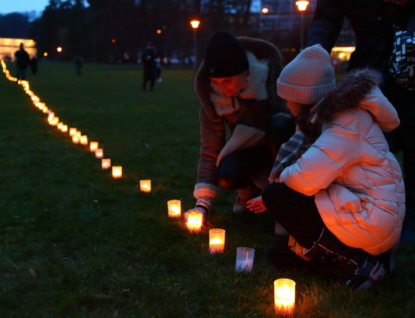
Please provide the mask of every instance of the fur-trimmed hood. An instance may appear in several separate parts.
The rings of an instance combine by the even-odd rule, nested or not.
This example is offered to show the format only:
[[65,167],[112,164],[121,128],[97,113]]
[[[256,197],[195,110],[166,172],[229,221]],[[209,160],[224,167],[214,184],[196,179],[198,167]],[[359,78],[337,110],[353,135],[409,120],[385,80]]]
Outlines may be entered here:
[[317,122],[324,123],[331,121],[335,116],[344,112],[359,108],[364,109],[369,112],[383,131],[391,131],[399,125],[399,120],[395,109],[383,94],[379,88],[382,78],[380,73],[372,69],[364,68],[348,73],[345,77],[334,89],[329,92],[323,100],[318,103],[315,111]]

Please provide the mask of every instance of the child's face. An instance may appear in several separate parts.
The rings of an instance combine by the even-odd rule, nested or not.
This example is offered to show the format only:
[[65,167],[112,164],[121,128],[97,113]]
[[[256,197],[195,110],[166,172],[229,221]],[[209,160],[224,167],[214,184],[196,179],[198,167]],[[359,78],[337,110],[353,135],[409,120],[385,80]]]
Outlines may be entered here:
[[216,78],[210,77],[211,82],[214,89],[218,92],[228,97],[234,96],[239,93],[240,90],[244,87],[246,82],[247,72],[242,73],[234,76],[222,78]]
[[289,101],[287,101],[287,107],[290,111],[294,117],[298,117],[298,116],[301,112],[303,105],[295,102]]

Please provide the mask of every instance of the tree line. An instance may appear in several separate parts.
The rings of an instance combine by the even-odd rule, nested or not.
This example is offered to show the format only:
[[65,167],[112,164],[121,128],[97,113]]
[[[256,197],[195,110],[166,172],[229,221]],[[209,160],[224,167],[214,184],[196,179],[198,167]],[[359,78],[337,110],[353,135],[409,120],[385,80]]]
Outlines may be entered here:
[[[46,51],[49,59],[70,60],[78,54],[83,55],[85,59],[98,62],[136,62],[148,41],[154,42],[160,56],[168,59],[175,57],[183,60],[194,55],[194,31],[191,27],[190,22],[193,18],[201,21],[197,33],[198,53],[202,54],[205,43],[215,30],[227,30],[237,35],[258,35],[258,29],[251,18],[250,8],[253,0],[65,0],[50,0],[40,17],[30,23],[29,37],[33,38],[37,44],[38,54],[43,55]],[[28,23],[14,19],[13,28]],[[62,47],[62,53],[57,52],[57,47]],[[0,17],[0,27],[2,21],[8,16]]]

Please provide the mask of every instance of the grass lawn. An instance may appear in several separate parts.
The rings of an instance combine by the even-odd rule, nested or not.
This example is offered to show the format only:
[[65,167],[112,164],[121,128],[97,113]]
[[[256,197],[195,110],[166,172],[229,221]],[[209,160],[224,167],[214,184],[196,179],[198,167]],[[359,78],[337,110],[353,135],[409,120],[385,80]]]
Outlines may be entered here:
[[[137,317],[184,318],[277,317],[273,308],[273,280],[283,277],[292,278],[297,282],[297,297],[295,317],[377,317],[415,317],[415,249],[402,249],[399,256],[397,274],[372,290],[354,294],[347,287],[325,281],[321,278],[299,271],[279,272],[267,263],[266,251],[273,242],[273,221],[266,215],[233,215],[232,208],[234,193],[224,191],[215,204],[214,210],[201,234],[190,234],[180,220],[167,218],[167,200],[181,198],[183,211],[194,206],[193,187],[195,181],[199,142],[198,105],[192,86],[193,70],[163,69],[163,82],[156,84],[155,92],[141,91],[141,72],[136,65],[111,65],[85,64],[82,76],[76,77],[73,63],[42,62],[36,76],[28,75],[31,90],[65,123],[77,128],[91,140],[98,141],[104,150],[104,157],[112,159],[112,165],[123,165],[123,178],[115,180],[85,146],[73,144],[69,136],[48,125],[46,115],[35,108],[23,88],[0,74],[0,273],[0,317]],[[237,246],[255,247],[255,264],[253,273],[235,273],[235,259]],[[210,255],[208,251],[208,228],[223,227],[226,231],[225,254]],[[139,179],[152,179],[153,191],[147,194],[139,191]],[[9,63],[8,68],[14,74],[14,64]]]

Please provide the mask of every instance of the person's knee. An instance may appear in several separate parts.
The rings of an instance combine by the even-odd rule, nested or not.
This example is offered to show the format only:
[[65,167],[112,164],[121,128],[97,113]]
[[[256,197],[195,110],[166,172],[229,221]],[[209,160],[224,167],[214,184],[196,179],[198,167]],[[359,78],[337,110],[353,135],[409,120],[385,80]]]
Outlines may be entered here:
[[269,210],[278,210],[277,208],[279,205],[280,207],[282,202],[284,202],[285,194],[288,187],[283,183],[273,183],[266,186],[262,193],[262,199],[264,204],[267,208]]

